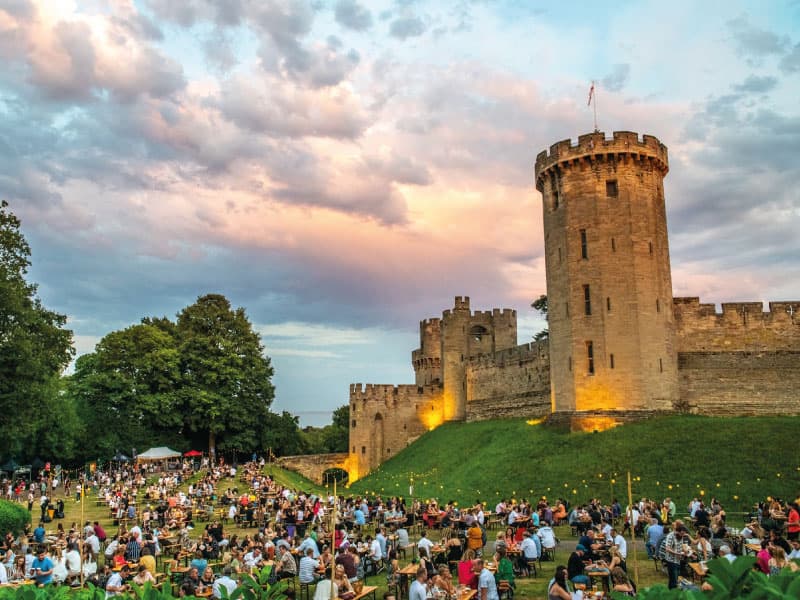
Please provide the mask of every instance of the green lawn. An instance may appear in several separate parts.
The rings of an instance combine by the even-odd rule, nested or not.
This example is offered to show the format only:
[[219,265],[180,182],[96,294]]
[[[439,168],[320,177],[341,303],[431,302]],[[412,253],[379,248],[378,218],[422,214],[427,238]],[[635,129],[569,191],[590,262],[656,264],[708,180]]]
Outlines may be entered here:
[[412,477],[415,497],[473,503],[478,498],[492,507],[500,497],[552,498],[563,497],[575,504],[597,496],[607,502],[614,495],[622,501],[627,495],[626,472],[631,471],[633,496],[661,499],[670,495],[681,510],[694,495],[717,496],[729,512],[746,512],[753,503],[770,495],[793,499],[800,491],[800,459],[794,449],[800,436],[800,417],[762,418],[714,418],[694,416],[675,416],[634,423],[597,433],[566,433],[541,424],[529,425],[523,420],[502,420],[460,424],[446,424],[428,433],[366,477],[352,484],[349,492],[408,496]]

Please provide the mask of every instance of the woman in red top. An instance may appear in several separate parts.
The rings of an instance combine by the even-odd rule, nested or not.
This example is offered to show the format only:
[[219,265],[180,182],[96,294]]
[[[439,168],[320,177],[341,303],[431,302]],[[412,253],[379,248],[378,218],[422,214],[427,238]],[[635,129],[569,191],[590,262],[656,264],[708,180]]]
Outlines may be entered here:
[[789,504],[790,509],[789,512],[787,522],[788,535],[787,536],[789,541],[800,539],[800,508],[796,501]]
[[458,564],[458,580],[460,585],[465,585],[473,589],[477,590],[478,586],[478,574],[473,571],[475,552],[469,548],[464,553]]

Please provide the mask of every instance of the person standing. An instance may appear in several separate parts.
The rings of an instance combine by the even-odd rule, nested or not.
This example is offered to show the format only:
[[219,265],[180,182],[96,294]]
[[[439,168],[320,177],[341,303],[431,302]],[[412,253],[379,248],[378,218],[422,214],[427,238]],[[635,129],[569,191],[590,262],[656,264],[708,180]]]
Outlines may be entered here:
[[475,569],[478,574],[478,600],[499,600],[499,597],[494,576],[489,569],[484,566],[484,560],[478,557],[475,561]]
[[665,549],[665,559],[668,572],[668,585],[669,589],[673,589],[677,587],[681,568],[681,563],[684,557],[683,548],[683,537],[686,530],[684,526],[680,521],[676,521],[671,532],[666,536]]
[[427,570],[423,565],[417,568],[415,581],[411,585],[409,589],[409,600],[426,600],[427,596],[427,588],[426,584],[427,578]]

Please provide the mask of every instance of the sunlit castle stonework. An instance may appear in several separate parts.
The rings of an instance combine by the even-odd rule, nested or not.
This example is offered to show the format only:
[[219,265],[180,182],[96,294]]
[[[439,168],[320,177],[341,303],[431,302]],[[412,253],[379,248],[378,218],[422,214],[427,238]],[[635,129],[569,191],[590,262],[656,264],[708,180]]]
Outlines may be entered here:
[[574,430],[604,429],[626,421],[669,412],[689,412],[712,415],[800,414],[796,391],[800,386],[800,301],[770,302],[766,313],[761,302],[723,303],[719,314],[714,304],[701,304],[699,298],[673,298],[663,180],[669,169],[667,149],[656,137],[622,131],[607,139],[602,131],[580,136],[576,145],[569,140],[558,142],[536,156],[535,185],[542,195],[549,325],[549,340],[517,345],[516,310],[471,311],[469,297],[456,297],[453,308],[420,323],[420,347],[412,352],[415,385],[350,385],[350,442],[348,466],[352,479],[360,478],[425,432],[447,421],[468,421],[505,417],[546,418],[552,422],[568,423]]

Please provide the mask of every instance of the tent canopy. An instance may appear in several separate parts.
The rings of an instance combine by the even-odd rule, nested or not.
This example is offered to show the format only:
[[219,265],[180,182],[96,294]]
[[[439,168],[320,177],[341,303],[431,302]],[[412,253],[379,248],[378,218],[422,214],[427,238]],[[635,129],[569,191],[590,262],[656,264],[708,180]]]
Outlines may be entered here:
[[141,461],[154,460],[162,460],[170,458],[178,458],[182,456],[181,453],[166,447],[154,447],[138,455],[136,459]]
[[189,457],[198,457],[202,456],[202,452],[195,450],[191,450],[187,452],[182,456]]

